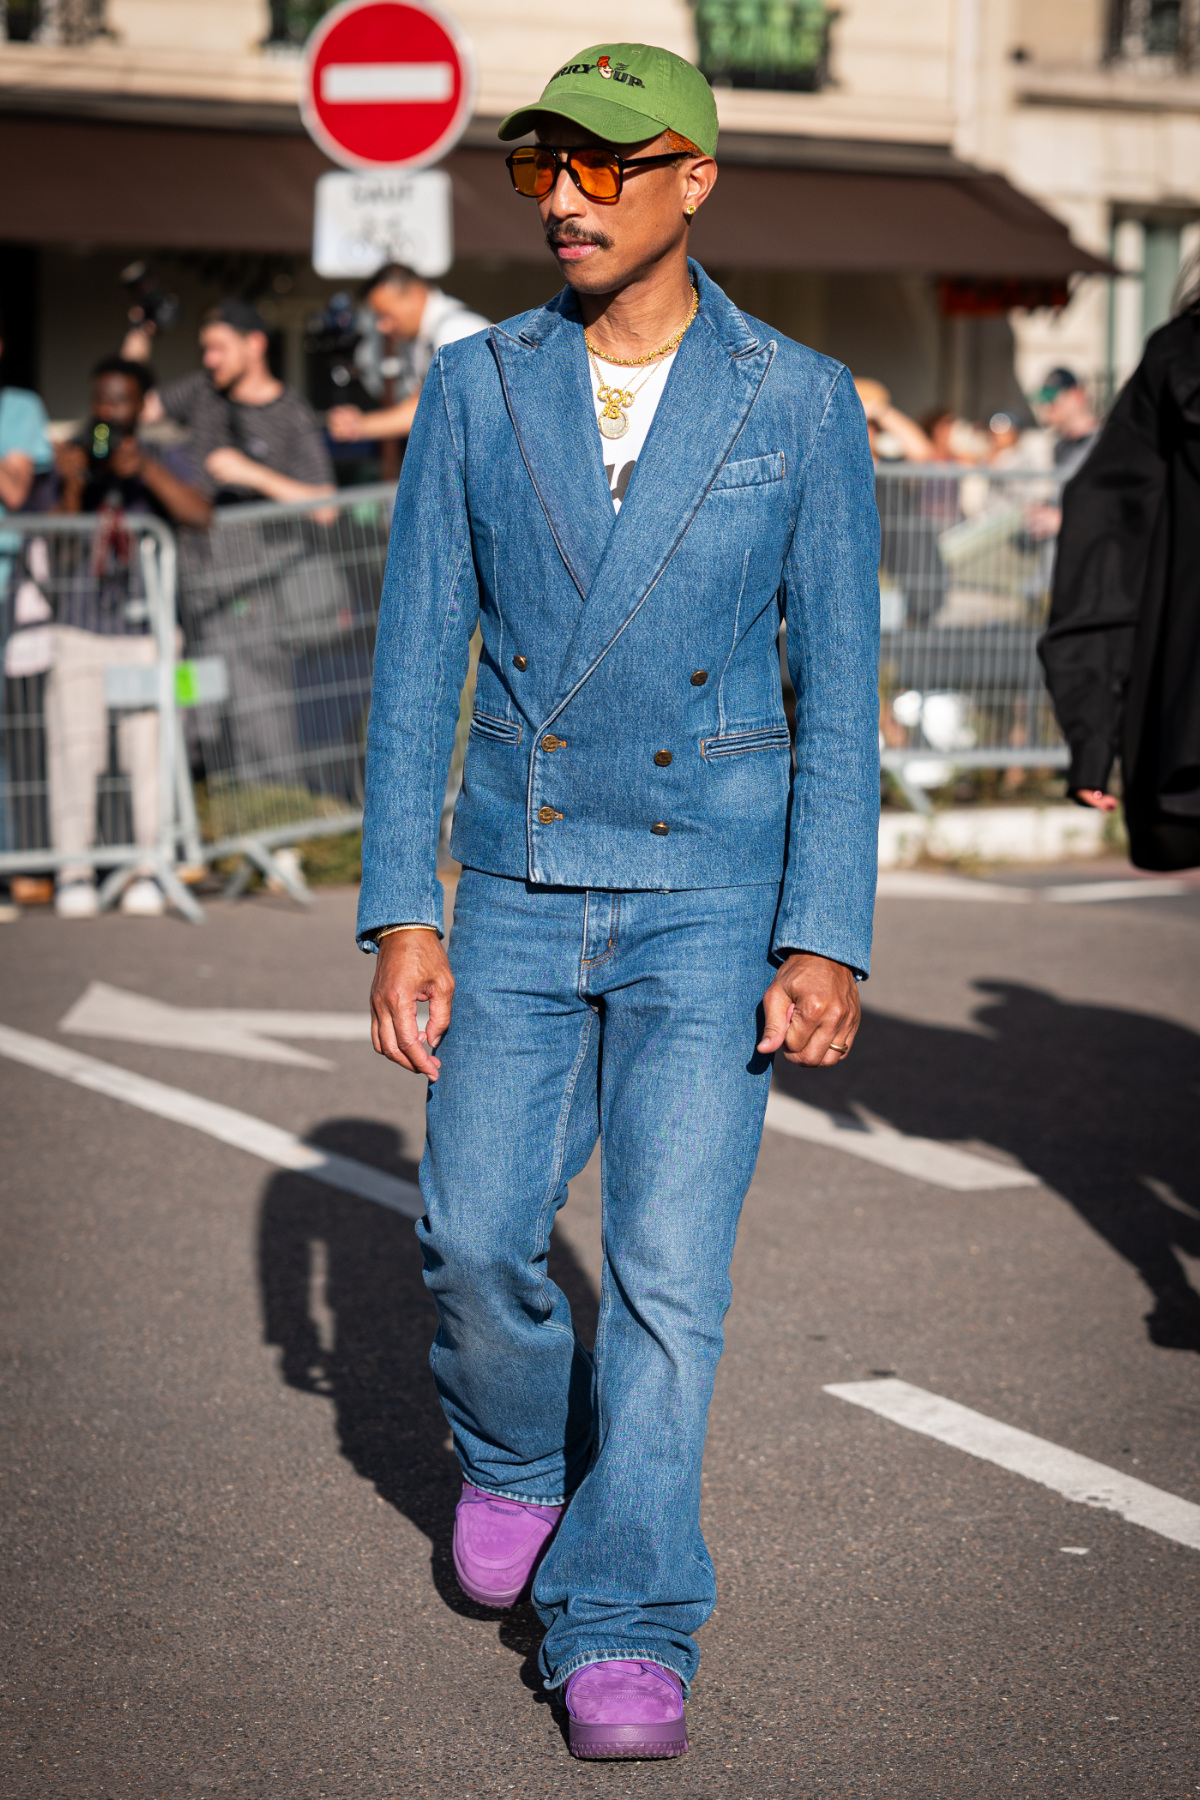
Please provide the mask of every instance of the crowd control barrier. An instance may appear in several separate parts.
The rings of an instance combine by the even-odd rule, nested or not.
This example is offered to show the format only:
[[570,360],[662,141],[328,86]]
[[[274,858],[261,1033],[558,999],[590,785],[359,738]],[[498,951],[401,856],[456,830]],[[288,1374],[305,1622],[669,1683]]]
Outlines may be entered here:
[[975,768],[1064,768],[1070,759],[1057,727],[1035,648],[1046,622],[1061,482],[1053,473],[980,470],[959,465],[917,465],[881,464],[876,475],[881,526],[881,760],[886,773],[916,810],[929,811],[928,790],[941,785],[959,770]]
[[236,863],[228,894],[239,893],[256,868],[304,902],[310,897],[295,860],[278,855],[283,846],[354,830],[361,824],[366,725],[376,624],[395,486],[381,483],[302,505],[256,504],[216,509],[209,531],[180,533],[179,613],[185,647],[177,682],[183,749],[192,778],[179,821],[182,853],[188,862]]
[[139,873],[152,873],[181,913],[198,920],[202,911],[177,876],[178,739],[175,704],[176,546],[171,530],[154,518],[102,512],[88,515],[6,516],[0,524],[0,588],[4,673],[0,689],[0,875],[99,874],[99,907],[110,907]]
[[[180,875],[220,865],[235,896],[258,871],[305,903],[310,897],[297,859],[283,848],[360,827],[372,656],[395,489],[382,483],[302,505],[218,508],[208,531],[172,530],[155,519],[110,514],[0,519],[5,674],[0,732],[0,875],[92,867],[104,872],[100,904],[110,905],[139,868],[151,868],[178,909],[191,920],[204,916]],[[880,743],[884,774],[917,810],[929,810],[928,793],[963,768],[1064,768],[1066,761],[1035,650],[1048,608],[1060,484],[1052,473],[978,470],[957,465],[884,465],[878,471],[881,547]],[[471,706],[470,680],[461,709],[444,819],[447,824],[460,779]]]

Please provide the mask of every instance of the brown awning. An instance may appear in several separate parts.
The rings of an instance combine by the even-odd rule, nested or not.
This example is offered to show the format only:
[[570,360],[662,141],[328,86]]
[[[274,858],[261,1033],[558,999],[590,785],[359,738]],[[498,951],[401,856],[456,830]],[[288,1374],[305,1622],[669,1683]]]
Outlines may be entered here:
[[[11,172],[0,188],[0,238],[14,242],[147,249],[243,251],[307,255],[311,241],[313,181],[331,164],[304,135],[13,115],[0,120],[0,166]],[[1073,244],[1064,225],[1002,178],[944,158],[936,171],[794,166],[790,146],[781,148],[780,162],[725,160],[713,195],[694,223],[694,245],[700,259],[713,267],[1056,278],[1083,271],[1109,272],[1109,265]],[[513,194],[499,149],[460,147],[445,160],[454,183],[456,244],[459,257],[542,262],[546,256],[535,207]]]

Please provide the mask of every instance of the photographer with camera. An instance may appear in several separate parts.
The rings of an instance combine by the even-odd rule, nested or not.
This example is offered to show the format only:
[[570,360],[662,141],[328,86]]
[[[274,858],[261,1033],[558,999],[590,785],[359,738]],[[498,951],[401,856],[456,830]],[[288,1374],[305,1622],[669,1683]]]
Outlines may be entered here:
[[396,262],[385,264],[364,286],[363,295],[374,316],[377,328],[385,343],[401,349],[403,399],[371,413],[349,404],[329,409],[326,428],[333,439],[344,442],[404,438],[410,433],[423,382],[436,352],[444,346],[489,328],[489,321],[466,307],[464,303],[425,283],[407,267]]
[[[42,540],[53,560],[47,583],[53,596],[50,665],[44,701],[50,823],[53,846],[76,857],[58,875],[55,908],[61,918],[92,918],[98,909],[94,870],[86,854],[93,841],[97,781],[108,765],[109,744],[105,673],[111,667],[153,667],[158,652],[149,617],[132,519],[151,514],[178,526],[204,528],[211,517],[211,501],[186,453],[174,447],[153,451],[136,436],[148,380],[147,365],[110,356],[93,370],[90,417],[80,435],[57,448],[58,513],[97,515],[96,533],[85,547],[70,539]],[[117,729],[118,754],[131,788],[134,842],[151,850],[158,836],[158,715],[149,709],[121,711]],[[166,903],[160,887],[147,867],[125,888],[121,910],[147,916],[162,914]]]

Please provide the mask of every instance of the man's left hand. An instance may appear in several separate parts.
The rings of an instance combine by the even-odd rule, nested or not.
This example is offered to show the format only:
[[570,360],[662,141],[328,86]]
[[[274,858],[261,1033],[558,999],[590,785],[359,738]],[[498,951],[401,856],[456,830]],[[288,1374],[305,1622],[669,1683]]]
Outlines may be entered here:
[[787,1061],[811,1067],[833,1067],[842,1062],[854,1042],[861,1015],[857,984],[849,966],[811,953],[795,953],[788,958],[764,995],[765,1030],[757,1049],[766,1056],[782,1048]]

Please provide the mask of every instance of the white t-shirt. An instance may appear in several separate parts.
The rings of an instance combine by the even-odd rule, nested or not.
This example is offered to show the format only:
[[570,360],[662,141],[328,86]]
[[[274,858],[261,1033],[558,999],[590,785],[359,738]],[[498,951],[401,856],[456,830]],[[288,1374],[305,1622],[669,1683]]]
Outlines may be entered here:
[[[672,352],[649,370],[623,368],[596,358],[603,382],[636,394],[632,403],[623,410],[628,421],[628,430],[618,438],[608,438],[601,433],[605,467],[615,510],[619,511],[638,457],[643,447],[676,353]],[[592,380],[594,402],[598,424],[604,408],[596,395],[595,373],[589,369]]]

